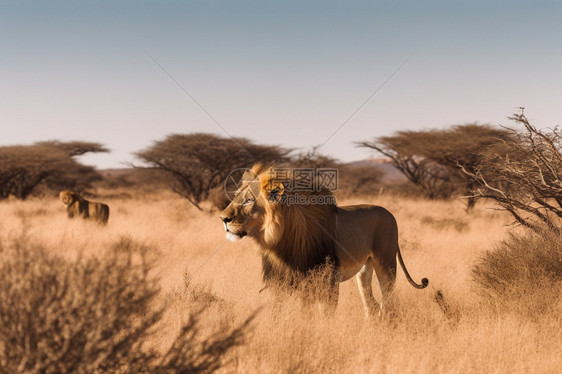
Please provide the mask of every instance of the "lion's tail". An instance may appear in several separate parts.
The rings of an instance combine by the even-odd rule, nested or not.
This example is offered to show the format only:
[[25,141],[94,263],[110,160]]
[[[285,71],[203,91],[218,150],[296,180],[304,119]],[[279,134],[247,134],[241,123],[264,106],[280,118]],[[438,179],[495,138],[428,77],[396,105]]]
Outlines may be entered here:
[[401,266],[410,284],[414,287],[418,289],[422,289],[427,287],[429,282],[427,278],[422,278],[421,280],[421,284],[417,284],[412,278],[408,272],[404,263],[400,250],[398,250],[397,255]]

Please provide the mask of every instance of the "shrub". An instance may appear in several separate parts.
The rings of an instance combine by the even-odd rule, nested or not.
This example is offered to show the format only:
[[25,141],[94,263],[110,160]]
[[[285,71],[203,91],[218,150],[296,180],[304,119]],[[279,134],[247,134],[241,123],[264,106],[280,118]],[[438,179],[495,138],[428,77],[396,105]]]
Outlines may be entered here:
[[203,342],[197,339],[198,313],[192,315],[168,350],[162,352],[145,345],[145,341],[153,333],[165,310],[161,308],[154,312],[148,307],[154,303],[158,288],[154,280],[149,277],[150,263],[146,260],[147,249],[128,239],[121,239],[102,256],[69,260],[48,252],[45,248],[25,238],[20,238],[7,243],[0,243],[0,366],[4,372],[53,373],[143,373],[211,372],[220,367],[226,352],[241,342],[243,330],[249,321],[228,332],[214,334]]
[[562,283],[562,238],[550,230],[545,230],[539,234],[529,231],[522,234],[513,234],[499,245],[495,250],[485,252],[472,268],[472,278],[478,291],[488,303],[507,311],[515,311],[531,317],[551,311],[557,311],[562,301],[561,289]]

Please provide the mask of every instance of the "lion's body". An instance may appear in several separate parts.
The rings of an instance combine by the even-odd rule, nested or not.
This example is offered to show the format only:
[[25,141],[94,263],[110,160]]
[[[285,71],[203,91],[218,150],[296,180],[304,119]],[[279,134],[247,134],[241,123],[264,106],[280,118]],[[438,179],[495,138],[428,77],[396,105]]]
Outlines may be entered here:
[[[398,244],[398,231],[396,221],[392,214],[382,207],[369,205],[359,205],[338,207],[334,204],[285,204],[282,200],[289,201],[287,194],[295,193],[286,190],[280,182],[271,177],[271,172],[257,164],[252,170],[259,182],[252,182],[249,174],[245,176],[233,201],[221,214],[228,237],[249,235],[259,244],[263,255],[263,272],[266,285],[281,283],[295,284],[294,279],[302,278],[314,270],[327,264],[333,265],[333,276],[326,278],[326,286],[334,291],[331,300],[337,300],[337,282],[342,282],[356,276],[366,313],[374,314],[380,307],[373,296],[371,287],[373,270],[376,273],[385,303],[395,282],[397,266],[397,257],[410,283],[417,288],[425,288],[428,279],[423,279],[421,285],[416,284],[409,275],[403,263]],[[304,192],[305,197],[331,196],[329,190],[314,190]]]
[[109,208],[107,204],[96,202],[91,202],[85,199],[73,191],[65,190],[66,191],[61,191],[59,196],[61,201],[67,208],[68,218],[80,217],[84,219],[93,220],[101,224],[107,224],[109,213]]

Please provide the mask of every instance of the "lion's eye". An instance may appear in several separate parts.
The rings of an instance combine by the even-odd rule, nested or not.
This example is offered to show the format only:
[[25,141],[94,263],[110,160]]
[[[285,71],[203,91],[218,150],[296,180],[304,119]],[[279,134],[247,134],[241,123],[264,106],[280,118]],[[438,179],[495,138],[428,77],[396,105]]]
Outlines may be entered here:
[[243,206],[247,206],[253,203],[255,201],[252,199],[248,199],[244,201]]

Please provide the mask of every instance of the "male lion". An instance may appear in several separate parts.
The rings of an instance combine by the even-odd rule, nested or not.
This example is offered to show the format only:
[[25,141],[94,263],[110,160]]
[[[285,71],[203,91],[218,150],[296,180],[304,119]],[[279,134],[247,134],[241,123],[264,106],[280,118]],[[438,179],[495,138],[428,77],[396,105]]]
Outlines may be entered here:
[[109,213],[109,208],[107,204],[96,202],[91,202],[85,199],[73,191],[67,190],[62,190],[59,195],[61,201],[67,208],[68,218],[74,218],[75,216],[93,220],[101,224],[107,224]]
[[392,214],[382,207],[370,205],[336,206],[330,191],[316,188],[309,191],[296,191],[287,187],[287,180],[282,180],[277,169],[258,164],[245,173],[231,202],[220,215],[225,227],[227,239],[234,240],[247,236],[255,240],[262,250],[263,278],[266,286],[284,284],[294,287],[303,279],[326,265],[328,269],[333,269],[332,276],[327,277],[324,284],[330,294],[327,301],[337,302],[339,283],[356,276],[366,315],[380,313],[382,309],[373,296],[371,284],[374,270],[378,279],[384,304],[390,301],[389,296],[395,282],[397,265],[397,257],[408,280],[414,287],[421,289],[428,285],[428,280],[423,278],[420,285],[414,282],[406,269],[399,249],[397,223]]

